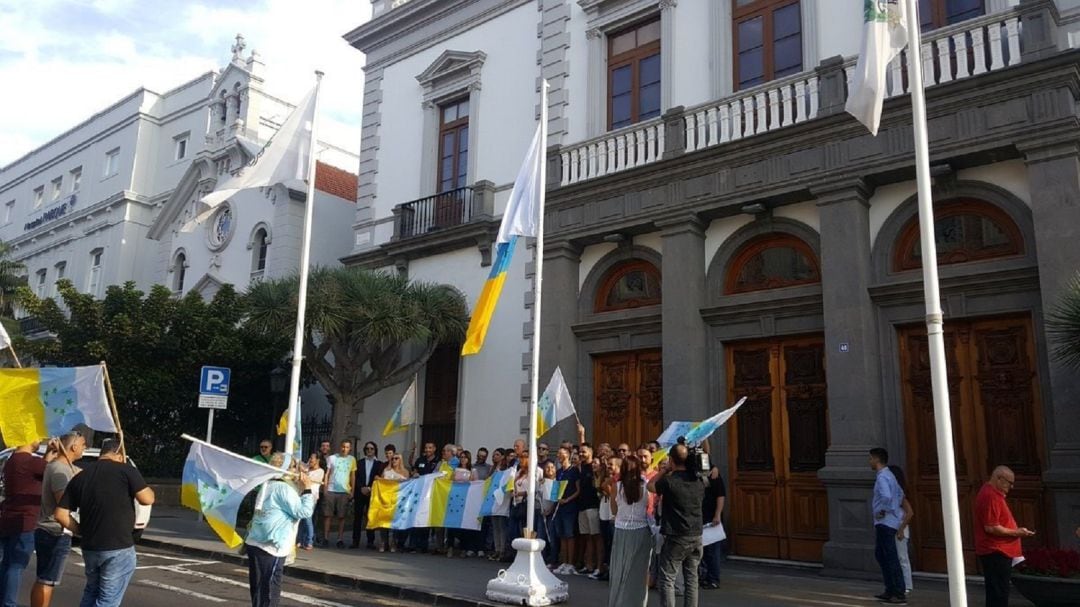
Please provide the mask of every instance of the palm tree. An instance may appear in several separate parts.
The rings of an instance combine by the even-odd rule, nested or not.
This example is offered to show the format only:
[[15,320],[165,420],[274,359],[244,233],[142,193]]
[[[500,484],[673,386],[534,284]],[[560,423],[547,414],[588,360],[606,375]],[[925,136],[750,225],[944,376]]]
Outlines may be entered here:
[[1047,322],[1048,333],[1056,344],[1053,354],[1055,358],[1070,366],[1080,369],[1080,274],[1077,274],[1067,287],[1058,304],[1048,317]]
[[24,275],[25,267],[23,263],[9,259],[12,249],[9,243],[0,242],[0,317],[11,319],[14,315],[15,291],[27,282]]
[[[396,274],[346,267],[316,269],[310,276],[303,353],[308,369],[330,395],[334,404],[334,434],[336,440],[351,434],[357,416],[363,409],[363,400],[387,388],[408,380],[419,371],[440,343],[461,343],[469,320],[465,297],[456,289],[447,285],[413,282]],[[295,326],[298,286],[298,277],[263,281],[251,287],[246,295],[249,313],[245,324],[256,331],[292,334]]]

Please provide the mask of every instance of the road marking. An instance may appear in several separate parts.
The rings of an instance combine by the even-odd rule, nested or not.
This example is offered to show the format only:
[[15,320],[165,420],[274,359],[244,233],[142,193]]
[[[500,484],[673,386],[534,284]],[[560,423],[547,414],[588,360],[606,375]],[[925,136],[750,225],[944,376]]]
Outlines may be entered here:
[[[177,565],[151,565],[137,566],[135,570],[141,570],[164,569],[169,567],[182,565],[187,567],[218,564],[220,561],[206,560],[201,560],[164,555],[147,553],[137,553],[137,557],[158,558],[171,561],[175,561]],[[82,549],[73,546],[70,551],[82,557],[83,557]],[[78,566],[85,568],[85,562],[73,561]]]
[[226,599],[221,598],[197,592],[187,589],[158,582],[151,580],[137,580],[140,584],[157,588],[213,602],[220,603],[226,602]]
[[[188,575],[242,588],[249,589],[249,584],[237,581],[232,579],[203,572],[185,569],[183,566],[178,565],[173,567],[163,566],[160,569],[186,575]],[[310,605],[316,607],[352,607],[346,604],[323,600],[304,595],[283,591],[281,597],[287,599],[306,605]]]

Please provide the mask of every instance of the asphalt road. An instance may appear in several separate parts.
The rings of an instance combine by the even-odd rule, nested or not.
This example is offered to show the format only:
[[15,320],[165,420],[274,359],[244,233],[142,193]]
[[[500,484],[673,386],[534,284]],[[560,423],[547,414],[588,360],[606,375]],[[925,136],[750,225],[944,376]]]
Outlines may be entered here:
[[[246,568],[233,564],[181,556],[138,546],[138,565],[123,601],[123,605],[165,607],[196,607],[218,605],[250,605]],[[364,595],[356,591],[299,581],[286,576],[283,581],[284,585],[281,606],[347,607],[419,607],[418,603],[407,602]],[[68,559],[62,583],[54,592],[52,604],[58,607],[78,605],[85,583],[82,558],[76,547]],[[21,581],[19,606],[29,605],[30,589],[35,579],[35,562],[32,560]]]

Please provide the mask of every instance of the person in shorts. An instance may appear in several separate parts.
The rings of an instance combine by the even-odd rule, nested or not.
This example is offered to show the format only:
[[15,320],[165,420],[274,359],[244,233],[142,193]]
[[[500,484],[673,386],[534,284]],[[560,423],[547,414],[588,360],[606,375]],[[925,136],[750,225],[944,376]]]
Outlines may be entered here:
[[590,575],[599,576],[603,555],[603,549],[599,513],[600,499],[596,481],[595,466],[598,462],[594,459],[592,446],[584,442],[579,448],[581,461],[578,467],[580,494],[578,500],[578,528],[580,539],[584,544],[585,567],[575,571],[580,575]]
[[558,541],[561,564],[552,571],[559,575],[566,575],[575,573],[575,568],[573,564],[576,553],[576,544],[575,525],[578,514],[578,504],[577,500],[580,492],[578,468],[571,464],[571,451],[566,447],[560,447],[557,453],[559,462],[556,477],[556,481],[563,481],[567,483],[563,498],[559,500],[552,516],[552,537]]
[[327,482],[325,497],[324,545],[329,544],[330,538],[332,521],[337,520],[338,534],[337,548],[345,548],[344,534],[345,518],[352,514],[351,501],[357,467],[357,460],[351,455],[352,443],[345,439],[340,445],[339,453],[330,457],[328,463],[329,467],[326,474]]
[[54,512],[70,481],[80,471],[73,463],[82,457],[86,446],[85,438],[78,432],[73,431],[59,438],[58,457],[47,465],[44,473],[40,512],[34,536],[37,577],[31,591],[31,607],[46,607],[50,605],[54,587],[60,584],[67,557],[70,551],[72,535],[55,520]]

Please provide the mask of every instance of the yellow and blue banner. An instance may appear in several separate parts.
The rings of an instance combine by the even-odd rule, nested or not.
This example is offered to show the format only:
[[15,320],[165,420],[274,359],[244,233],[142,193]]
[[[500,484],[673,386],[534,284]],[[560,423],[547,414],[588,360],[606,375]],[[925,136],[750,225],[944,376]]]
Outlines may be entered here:
[[553,502],[557,502],[563,498],[569,481],[561,481],[549,479],[544,479],[541,484],[541,495],[542,499]]
[[480,510],[480,516],[492,516],[502,505],[507,498],[507,494],[513,492],[513,485],[517,470],[516,466],[505,470],[493,470],[489,478],[484,481],[483,492],[483,497]]
[[210,526],[229,548],[237,548],[244,540],[236,531],[236,520],[239,507],[245,496],[251,491],[272,479],[281,477],[282,471],[265,464],[259,463],[201,441],[193,441],[182,472],[181,505],[202,513]]
[[484,498],[485,481],[469,481],[455,482],[441,474],[429,474],[405,481],[375,480],[368,512],[368,527],[398,530],[427,527],[437,527],[476,530],[480,530],[481,505]]
[[0,431],[7,446],[27,445],[48,437],[64,434],[78,424],[84,424],[92,429],[107,432],[117,432],[116,426],[105,391],[103,365],[82,367],[61,367],[0,369]]

